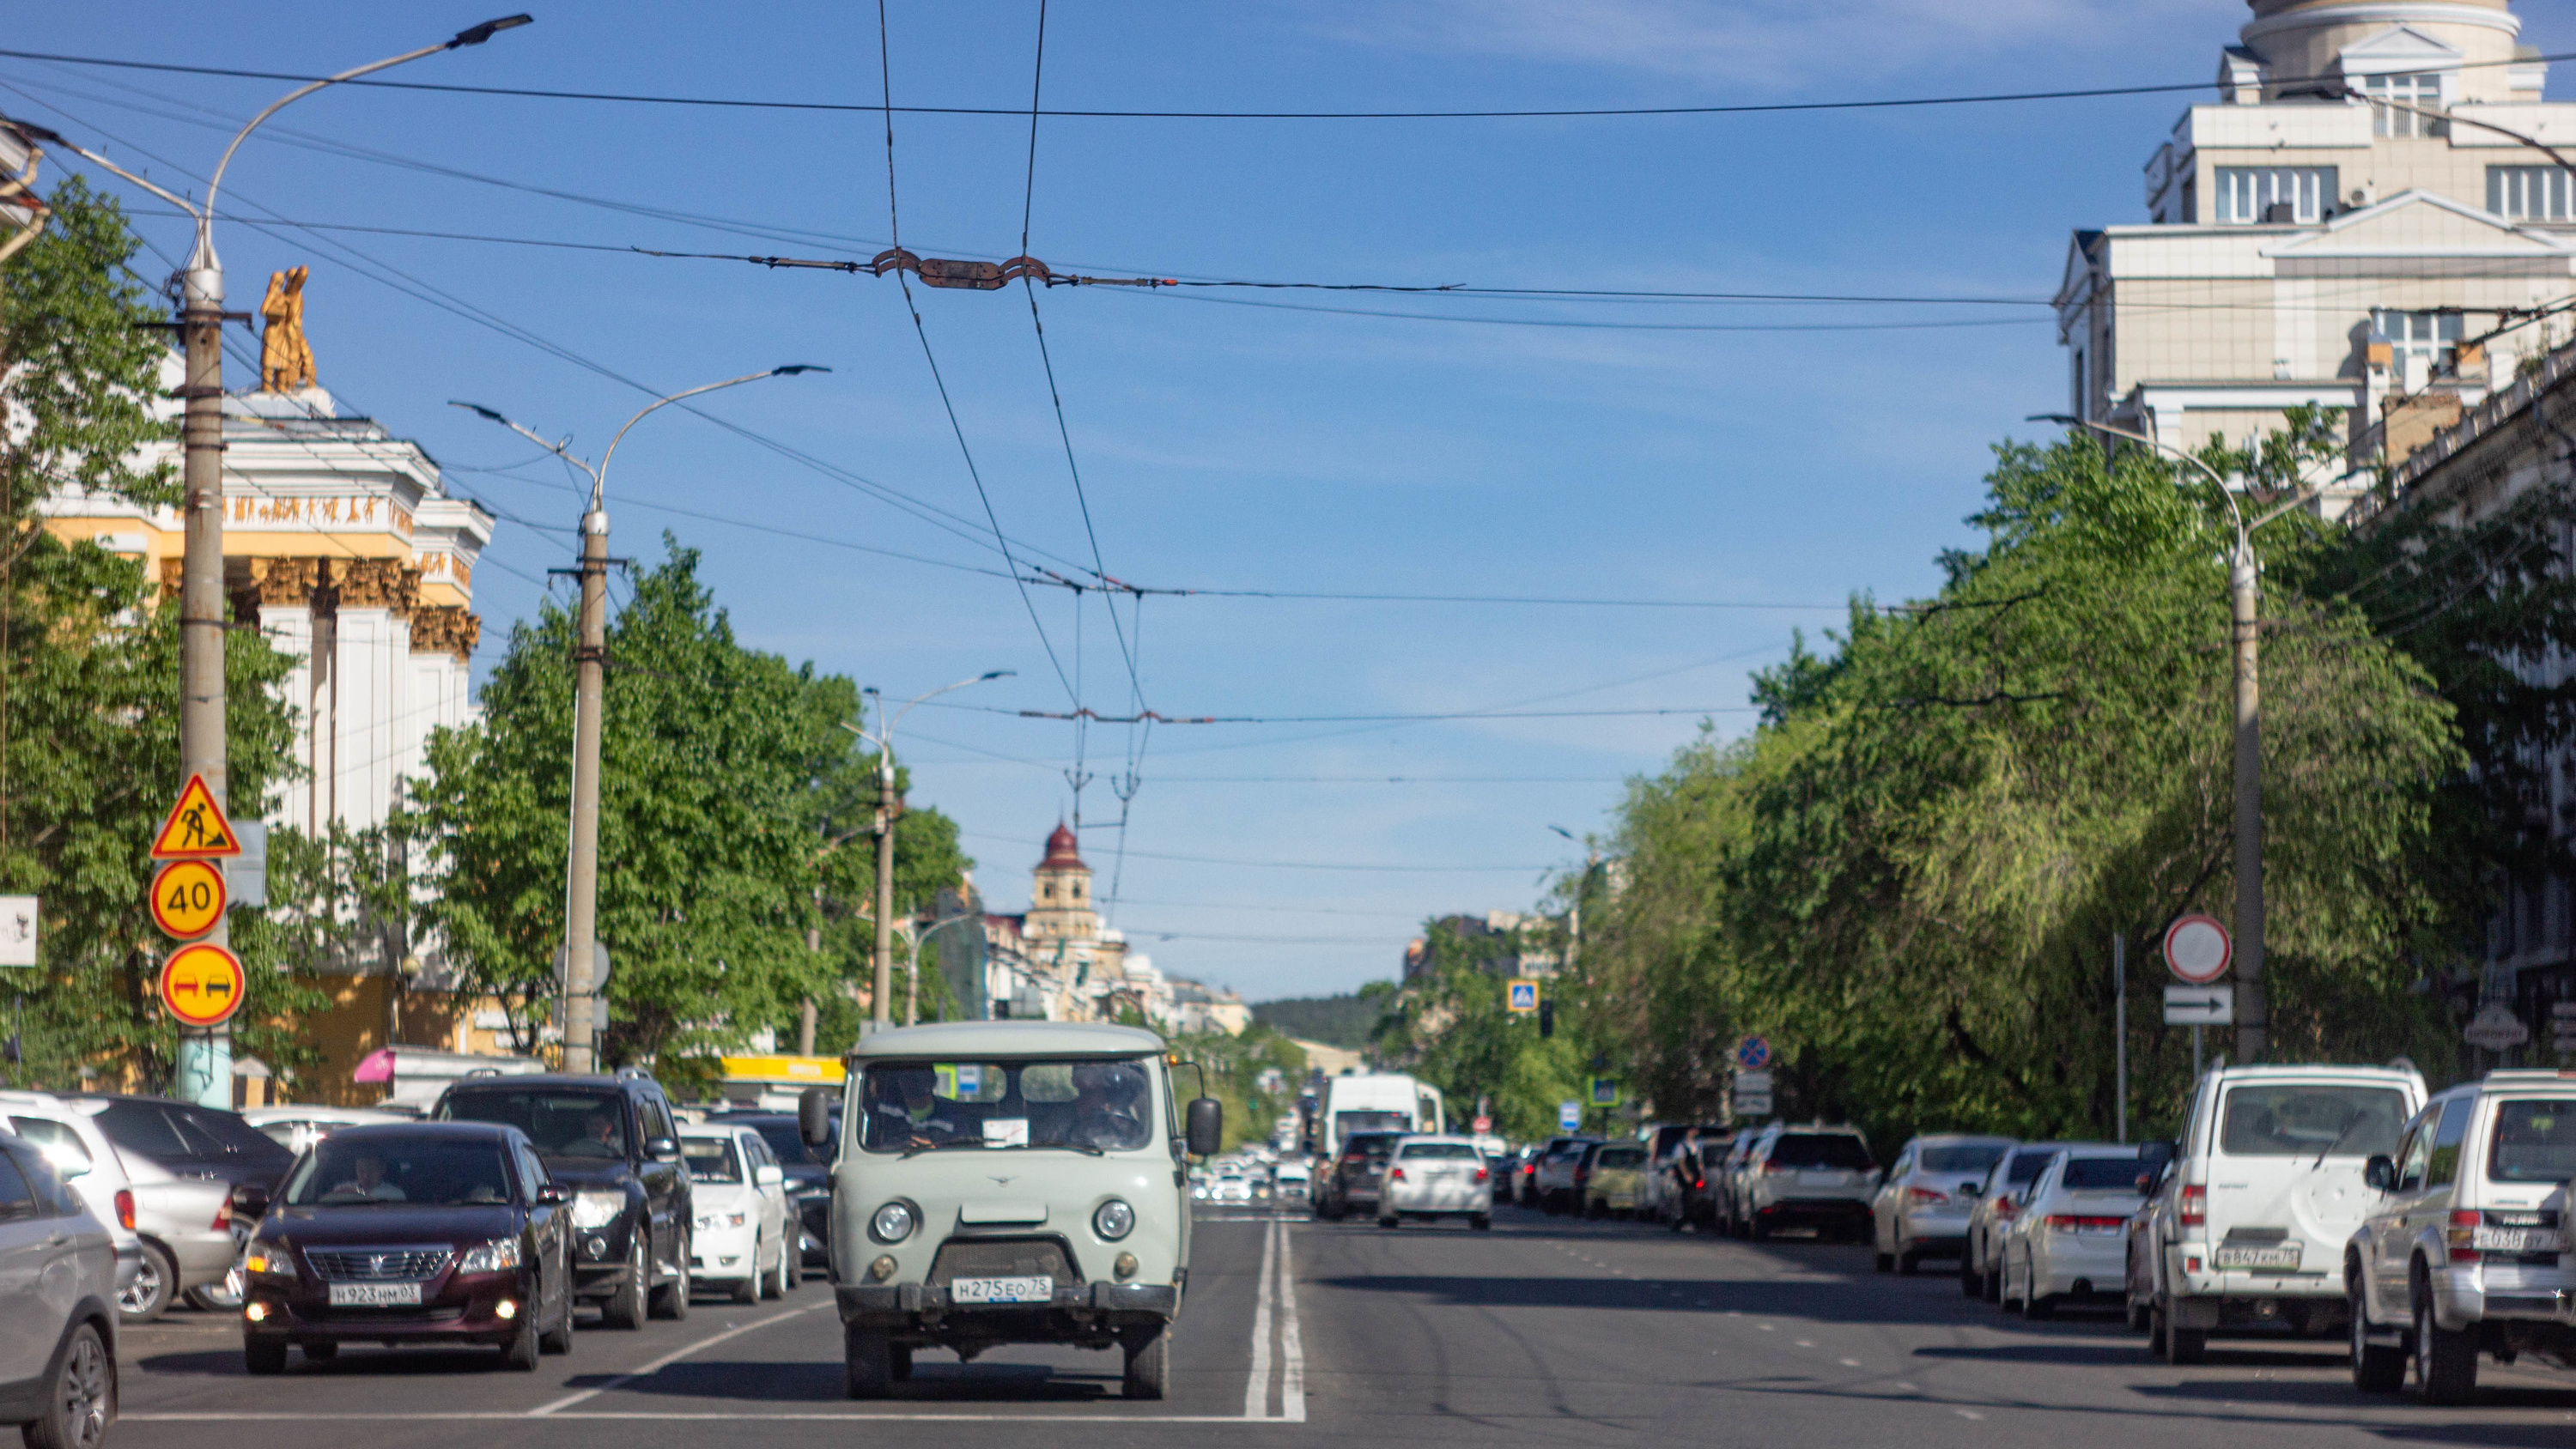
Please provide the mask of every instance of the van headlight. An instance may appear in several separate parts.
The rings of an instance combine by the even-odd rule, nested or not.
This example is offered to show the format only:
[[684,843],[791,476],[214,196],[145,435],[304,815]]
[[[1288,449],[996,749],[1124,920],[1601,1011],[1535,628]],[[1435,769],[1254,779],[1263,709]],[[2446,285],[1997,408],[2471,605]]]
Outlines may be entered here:
[[475,1246],[464,1252],[457,1269],[460,1274],[493,1273],[516,1269],[521,1261],[519,1241],[515,1238],[490,1241]]
[[870,1220],[869,1229],[871,1236],[881,1243],[898,1243],[909,1237],[916,1227],[918,1215],[909,1203],[899,1200],[889,1202],[878,1208]]
[[1092,1221],[1097,1235],[1106,1241],[1117,1241],[1127,1236],[1135,1227],[1135,1213],[1132,1206],[1122,1200],[1112,1199],[1101,1204],[1095,1211]]
[[571,1204],[571,1220],[576,1229],[591,1230],[606,1227],[617,1219],[626,1206],[626,1195],[620,1190],[584,1189],[576,1193]]

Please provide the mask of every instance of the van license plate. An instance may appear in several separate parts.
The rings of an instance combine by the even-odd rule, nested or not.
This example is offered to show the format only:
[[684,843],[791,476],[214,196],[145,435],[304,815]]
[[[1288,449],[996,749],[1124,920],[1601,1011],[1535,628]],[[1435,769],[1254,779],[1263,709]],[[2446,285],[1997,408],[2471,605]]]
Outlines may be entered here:
[[333,1306],[379,1307],[384,1306],[416,1306],[422,1303],[422,1285],[415,1283],[331,1283],[329,1287],[328,1302]]
[[1051,1276],[975,1278],[955,1278],[950,1285],[951,1301],[956,1304],[1046,1304],[1052,1301],[1054,1286]]
[[2278,1245],[2250,1246],[2220,1246],[2213,1252],[2213,1262],[2218,1269],[2294,1270],[2299,1267],[2302,1254],[2302,1244],[2291,1243]]

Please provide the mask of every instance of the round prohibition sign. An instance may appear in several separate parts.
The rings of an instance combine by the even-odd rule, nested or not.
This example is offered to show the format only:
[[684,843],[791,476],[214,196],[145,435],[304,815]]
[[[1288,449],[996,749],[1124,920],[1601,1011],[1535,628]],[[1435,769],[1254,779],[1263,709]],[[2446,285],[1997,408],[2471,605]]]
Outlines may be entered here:
[[201,942],[182,947],[166,961],[160,979],[160,996],[165,1009],[184,1026],[203,1029],[222,1025],[240,1009],[247,985],[245,970],[236,956],[221,946]]
[[208,934],[221,921],[229,899],[224,871],[219,864],[200,859],[185,859],[167,863],[156,874],[150,888],[149,905],[154,922],[166,934],[183,942]]
[[2207,985],[2226,973],[2232,961],[2233,941],[2223,924],[2208,914],[2188,914],[2174,921],[2165,932],[2162,951],[2174,976],[2191,985]]

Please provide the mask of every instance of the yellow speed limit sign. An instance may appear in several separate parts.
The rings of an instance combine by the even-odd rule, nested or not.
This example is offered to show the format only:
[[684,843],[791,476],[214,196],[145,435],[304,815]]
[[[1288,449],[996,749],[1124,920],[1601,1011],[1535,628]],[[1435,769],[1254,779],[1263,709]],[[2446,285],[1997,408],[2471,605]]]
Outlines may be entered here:
[[239,1010],[246,991],[246,975],[239,959],[223,947],[201,942],[181,947],[166,961],[159,984],[163,1006],[184,1026],[206,1029],[223,1024]]
[[156,925],[166,934],[183,942],[209,933],[222,918],[227,905],[227,886],[222,866],[200,858],[172,861],[157,872],[150,889],[150,910]]

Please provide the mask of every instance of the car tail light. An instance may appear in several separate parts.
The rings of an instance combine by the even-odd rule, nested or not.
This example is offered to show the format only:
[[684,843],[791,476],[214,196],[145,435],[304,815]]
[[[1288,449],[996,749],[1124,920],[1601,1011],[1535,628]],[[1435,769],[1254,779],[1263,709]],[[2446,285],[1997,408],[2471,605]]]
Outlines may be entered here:
[[2010,1218],[2018,1214],[2019,1206],[2009,1194],[1999,1194],[1993,1201],[1994,1210],[1997,1217]]
[[1908,1199],[1910,1203],[1917,1205],[1947,1204],[1950,1200],[1949,1195],[1939,1190],[1917,1186],[1908,1188]]
[[230,1203],[228,1201],[218,1207],[211,1224],[212,1231],[225,1232],[230,1230],[232,1223]]
[[1480,1167],[1475,1171],[1474,1181],[1481,1183],[1488,1182],[1490,1178],[1490,1173],[1488,1169]]
[[2179,1200],[2178,1213],[2180,1225],[2186,1228],[2204,1227],[2206,1223],[2207,1188],[2200,1185],[2187,1185],[2182,1188]]
[[1397,1167],[1390,1170],[1388,1174],[1388,1180],[1395,1182],[1405,1181],[1405,1175],[1403,1169]]
[[120,1189],[114,1194],[114,1209],[120,1226],[128,1231],[134,1231],[136,1224],[136,1206],[134,1196],[130,1190]]
[[2125,1226],[2126,1220],[2118,1217],[2061,1215],[2051,1215],[2046,1220],[2047,1225],[2053,1232],[2103,1235],[2117,1232]]
[[1706,1184],[1704,1178],[1694,1178],[1690,1185],[1693,1190],[1703,1190]]

